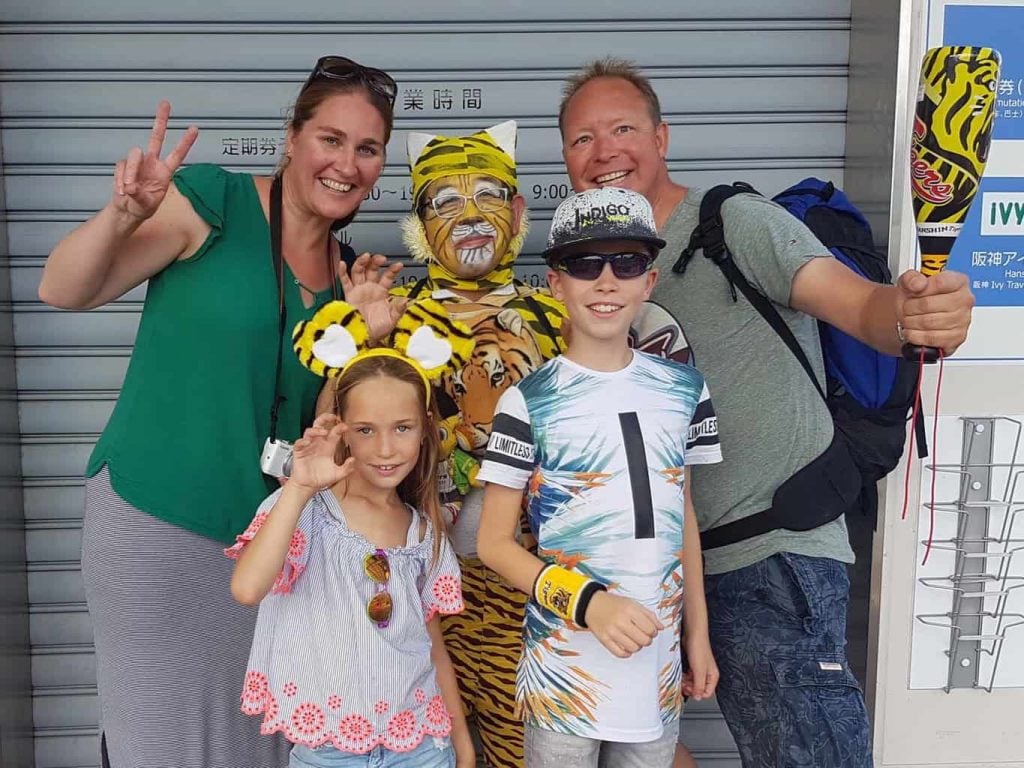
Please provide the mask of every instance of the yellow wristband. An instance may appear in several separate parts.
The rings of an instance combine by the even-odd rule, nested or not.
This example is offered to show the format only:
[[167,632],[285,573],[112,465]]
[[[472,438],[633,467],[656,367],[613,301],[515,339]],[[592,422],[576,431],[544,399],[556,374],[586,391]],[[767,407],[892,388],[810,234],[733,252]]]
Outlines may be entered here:
[[540,605],[566,620],[571,621],[580,626],[586,626],[580,613],[585,611],[585,604],[596,590],[605,588],[601,584],[579,573],[554,564],[548,564],[539,574],[534,584],[533,597]]

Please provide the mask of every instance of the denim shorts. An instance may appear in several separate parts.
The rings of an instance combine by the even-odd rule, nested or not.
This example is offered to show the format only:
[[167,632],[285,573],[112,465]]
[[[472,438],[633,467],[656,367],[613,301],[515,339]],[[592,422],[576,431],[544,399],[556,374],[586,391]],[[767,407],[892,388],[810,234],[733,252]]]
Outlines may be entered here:
[[546,730],[527,725],[524,738],[525,768],[671,768],[678,737],[679,721],[666,724],[663,734],[653,741],[636,743],[608,742]]
[[289,768],[454,768],[456,763],[454,750],[448,737],[425,737],[416,748],[408,752],[395,752],[379,746],[364,754],[347,753],[328,745],[313,749],[300,745],[295,745],[290,754]]
[[833,559],[780,553],[740,570],[704,577],[712,647],[721,675],[716,696],[736,742],[745,768],[872,768],[870,729],[862,692],[846,660],[846,623],[849,594],[849,580],[845,564]]

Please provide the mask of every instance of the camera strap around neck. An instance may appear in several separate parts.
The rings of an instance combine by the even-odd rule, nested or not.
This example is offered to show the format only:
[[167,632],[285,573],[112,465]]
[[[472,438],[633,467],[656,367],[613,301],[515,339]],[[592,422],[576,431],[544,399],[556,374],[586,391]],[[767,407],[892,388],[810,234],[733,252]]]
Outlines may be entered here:
[[[280,173],[274,176],[271,187],[269,205],[269,223],[272,257],[278,291],[279,307],[278,341],[275,367],[274,392],[270,415],[270,441],[276,441],[280,405],[286,400],[281,391],[282,359],[287,316],[284,289],[284,262],[282,250],[282,197],[283,181]],[[334,300],[339,300],[336,271],[331,252],[331,234],[327,237],[326,254],[328,272],[331,277],[331,289]]]

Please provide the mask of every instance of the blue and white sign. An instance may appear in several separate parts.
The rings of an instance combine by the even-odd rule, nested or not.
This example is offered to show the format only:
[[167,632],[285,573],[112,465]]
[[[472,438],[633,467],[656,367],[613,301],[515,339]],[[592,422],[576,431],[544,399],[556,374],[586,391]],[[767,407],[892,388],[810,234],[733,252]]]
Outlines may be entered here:
[[[1004,0],[965,2],[958,0],[930,0],[928,46],[947,45],[970,45],[992,47],[1001,53],[1000,77],[997,88],[993,137],[989,160],[979,190],[950,256],[948,268],[967,274],[977,301],[975,316],[979,326],[987,326],[985,314],[997,310],[1024,307],[1024,3],[1011,3]],[[974,337],[981,327],[971,330]]]
[[981,189],[970,210],[950,257],[948,268],[968,275],[979,307],[994,306],[1024,306],[1024,180],[1017,178],[986,177],[982,179]]
[[978,45],[994,48],[1002,54],[1000,78],[996,96],[994,140],[1024,140],[1024,53],[1020,50],[1024,42],[1024,7],[1000,5],[950,5],[945,6],[942,45]]

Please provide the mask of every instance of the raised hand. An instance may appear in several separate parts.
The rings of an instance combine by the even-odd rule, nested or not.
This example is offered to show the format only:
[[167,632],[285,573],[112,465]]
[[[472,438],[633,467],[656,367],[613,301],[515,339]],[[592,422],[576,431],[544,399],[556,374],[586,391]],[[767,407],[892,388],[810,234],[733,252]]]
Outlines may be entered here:
[[975,301],[965,274],[947,271],[928,277],[914,270],[908,270],[902,274],[896,282],[898,294],[896,308],[897,316],[906,339],[911,344],[942,349],[945,356],[952,354],[966,339]]
[[171,109],[167,100],[159,102],[148,146],[145,153],[138,147],[132,149],[125,158],[116,163],[113,202],[115,208],[124,214],[140,221],[147,219],[156,212],[167,193],[173,174],[182,163],[198,137],[198,128],[192,125],[188,128],[176,147],[162,160],[161,155]]
[[604,591],[599,591],[594,594],[586,610],[585,619],[588,627],[606,649],[619,658],[627,658],[642,648],[650,645],[657,634],[664,626],[652,611],[631,599]]
[[317,417],[312,426],[305,430],[303,437],[296,441],[293,447],[292,470],[288,483],[310,489],[314,492],[330,487],[344,479],[352,473],[354,459],[350,457],[341,465],[336,464],[335,455],[340,441],[346,429],[346,425],[333,413],[324,413]]
[[406,308],[407,300],[389,296],[389,292],[397,275],[402,268],[402,264],[397,262],[388,265],[385,255],[362,253],[353,264],[350,276],[342,263],[339,275],[342,285],[346,302],[356,307],[366,322],[371,339],[378,340],[390,333]]

